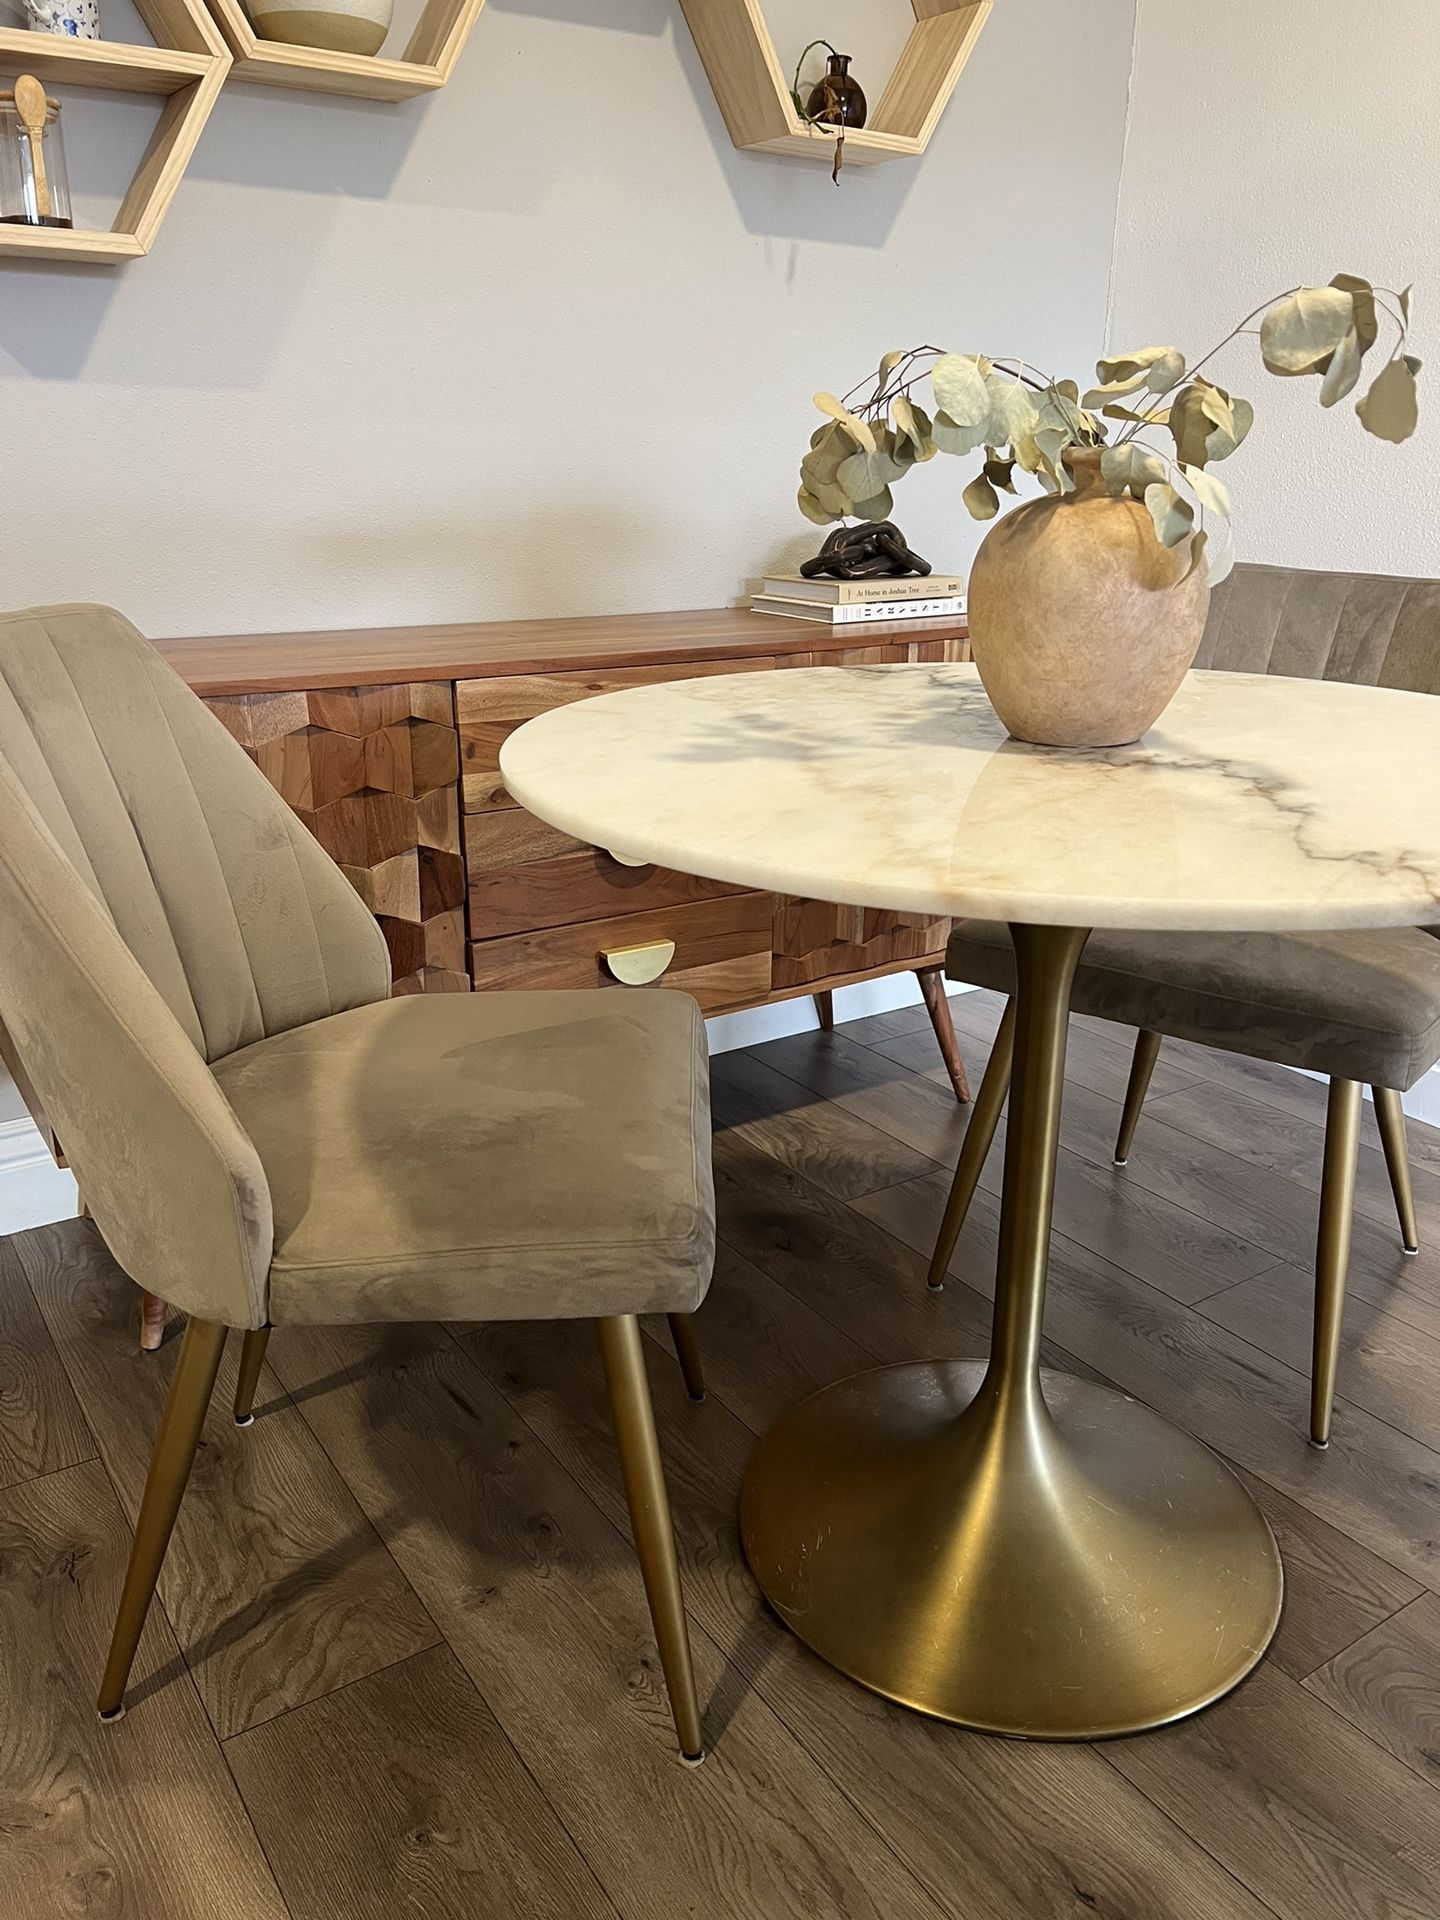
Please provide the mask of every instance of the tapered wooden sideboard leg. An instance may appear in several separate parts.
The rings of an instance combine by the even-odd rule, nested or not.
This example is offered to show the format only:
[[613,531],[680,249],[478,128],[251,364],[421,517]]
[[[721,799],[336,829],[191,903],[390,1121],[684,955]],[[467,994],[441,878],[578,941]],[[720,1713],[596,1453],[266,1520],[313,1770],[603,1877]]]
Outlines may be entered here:
[[916,970],[916,977],[924,997],[939,1047],[957,1099],[961,1104],[969,1104],[971,1091],[956,1036],[945,990],[943,970],[939,965]]
[[168,1313],[167,1303],[148,1292],[142,1292],[140,1312],[140,1346],[142,1351],[151,1352],[158,1350],[162,1344]]

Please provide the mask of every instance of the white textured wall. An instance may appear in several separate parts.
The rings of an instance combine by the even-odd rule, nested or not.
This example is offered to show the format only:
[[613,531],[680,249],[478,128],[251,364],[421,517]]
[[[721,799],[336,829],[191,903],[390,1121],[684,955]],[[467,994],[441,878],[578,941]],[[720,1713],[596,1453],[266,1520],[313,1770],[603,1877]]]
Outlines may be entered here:
[[[155,635],[723,604],[751,574],[813,546],[792,500],[815,387],[850,384],[888,347],[927,339],[1085,364],[1103,336],[1133,19],[1133,0],[1000,0],[926,159],[850,172],[837,190],[820,167],[732,150],[676,0],[490,0],[449,88],[427,101],[394,108],[229,86],[149,259],[113,272],[0,268],[0,398],[9,444],[41,447],[0,539],[0,605],[89,596],[117,603]],[[901,501],[906,529],[938,562],[963,564],[973,547],[958,462],[914,475]],[[817,12],[774,0],[787,56],[811,17],[881,54],[864,0],[830,0]],[[93,175],[102,106],[77,96],[67,107],[78,165]]]
[[1352,0],[1305,0],[1305,5],[1256,5],[1254,0],[1211,0],[1203,7],[1139,0],[1131,108],[1120,199],[1110,340],[1113,349],[1173,342],[1196,352],[1211,345],[1267,294],[1350,270],[1394,287],[1417,282],[1416,349],[1425,360],[1420,434],[1399,450],[1366,437],[1347,402],[1323,413],[1314,381],[1276,380],[1261,368],[1254,340],[1237,341],[1215,371],[1217,380],[1257,402],[1257,423],[1249,441],[1223,470],[1235,493],[1240,558],[1320,568],[1440,576],[1440,340],[1440,13],[1434,0],[1394,0],[1358,9]]

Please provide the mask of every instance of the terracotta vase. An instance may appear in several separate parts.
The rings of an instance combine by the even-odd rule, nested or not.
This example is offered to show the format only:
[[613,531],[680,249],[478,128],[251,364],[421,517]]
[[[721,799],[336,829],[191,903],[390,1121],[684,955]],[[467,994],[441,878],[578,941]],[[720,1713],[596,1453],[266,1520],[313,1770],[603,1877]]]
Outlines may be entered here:
[[1177,691],[1198,650],[1208,609],[1209,585],[1203,564],[1187,577],[1191,539],[1170,550],[1159,544],[1147,507],[1130,497],[1111,498],[1101,477],[1099,450],[1066,454],[1077,485],[1074,493],[1023,504],[996,522],[976,554],[969,581],[969,622],[973,654],[988,696],[1011,736],[1030,743],[1071,748],[1114,746],[1134,742],[1159,718]]

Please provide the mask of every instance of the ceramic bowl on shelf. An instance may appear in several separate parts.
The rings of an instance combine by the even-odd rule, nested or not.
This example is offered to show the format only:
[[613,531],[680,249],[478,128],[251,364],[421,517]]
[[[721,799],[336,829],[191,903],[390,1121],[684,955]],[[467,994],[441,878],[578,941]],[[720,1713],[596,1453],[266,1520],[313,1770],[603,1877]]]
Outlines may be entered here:
[[394,0],[247,0],[247,8],[258,36],[266,40],[360,56],[378,55],[391,25]]

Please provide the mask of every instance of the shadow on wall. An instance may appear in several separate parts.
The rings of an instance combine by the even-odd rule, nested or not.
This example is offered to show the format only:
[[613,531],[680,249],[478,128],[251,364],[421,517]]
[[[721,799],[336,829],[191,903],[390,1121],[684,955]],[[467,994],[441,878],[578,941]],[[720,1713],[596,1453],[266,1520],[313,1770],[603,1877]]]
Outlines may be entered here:
[[[157,248],[157,255],[184,252],[186,222],[229,221],[233,243],[208,294],[212,310],[245,312],[247,326],[229,331],[222,361],[205,326],[179,327],[168,336],[163,360],[101,369],[108,380],[202,391],[263,385],[280,340],[307,287],[321,271],[338,201],[376,201],[397,218],[424,220],[444,206],[464,219],[488,212],[535,217],[570,163],[545,140],[523,171],[466,165],[464,155],[475,151],[474,113],[506,151],[536,127],[534,96],[519,96],[498,69],[475,82],[482,91],[459,103],[444,93],[396,106],[231,83],[218,102]],[[792,245],[808,242],[877,249],[886,245],[916,176],[909,162],[847,171],[836,189],[822,165],[735,150],[676,0],[491,0],[487,12],[661,39],[667,31],[723,180],[746,232]],[[28,377],[72,381],[88,370],[123,280],[113,269],[78,267],[13,271],[6,288],[25,296],[0,303],[0,350]],[[123,38],[145,38],[137,19],[129,32],[130,0],[109,0]],[[254,299],[253,270],[257,256],[265,261],[266,298]],[[470,53],[484,49],[486,16],[481,17]],[[406,164],[432,120],[436,137]],[[544,82],[538,61],[525,76],[527,86]],[[251,199],[226,189],[260,189]]]
[[764,237],[877,248],[885,246],[913,182],[915,165],[903,161],[878,167],[852,168],[836,190],[824,165],[735,149],[677,0],[489,0],[492,9],[578,25],[653,35],[673,32],[677,57],[746,231]]
[[[366,601],[383,608],[396,585],[396,603],[403,606],[414,594],[414,583],[429,574],[445,579],[474,621],[495,618],[500,607],[544,608],[548,618],[591,613],[600,605],[642,604],[653,583],[655,553],[675,537],[674,524],[644,517],[636,503],[620,498],[566,499],[563,503],[521,505],[506,519],[505,538],[499,545],[474,516],[427,514],[404,522],[387,512],[383,525],[344,521],[289,530],[307,549],[301,564],[316,577],[363,580]],[[498,593],[491,574],[498,566],[503,575]]]

